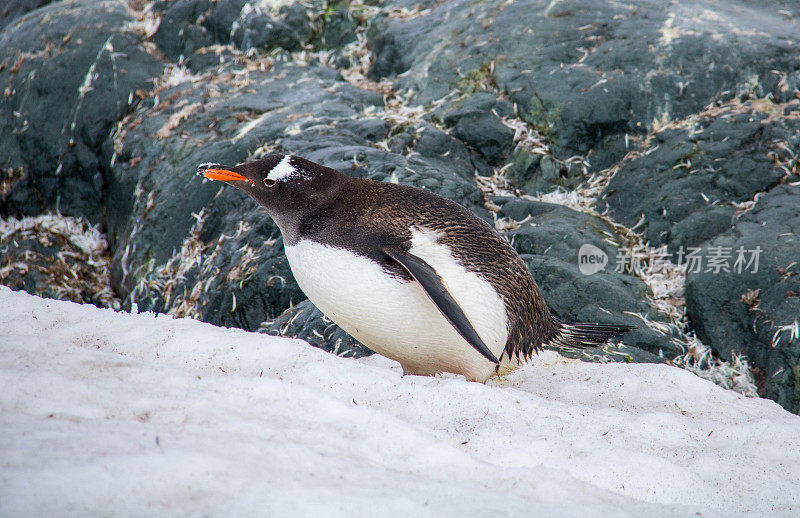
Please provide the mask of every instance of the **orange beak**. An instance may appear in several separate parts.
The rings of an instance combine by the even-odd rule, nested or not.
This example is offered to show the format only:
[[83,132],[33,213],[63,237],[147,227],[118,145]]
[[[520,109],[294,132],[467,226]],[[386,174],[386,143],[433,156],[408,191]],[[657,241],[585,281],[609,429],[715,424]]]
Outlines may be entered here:
[[208,168],[210,169],[203,169],[198,171],[198,174],[202,175],[208,179],[222,181],[244,181],[254,183],[252,180],[234,172],[222,169]]

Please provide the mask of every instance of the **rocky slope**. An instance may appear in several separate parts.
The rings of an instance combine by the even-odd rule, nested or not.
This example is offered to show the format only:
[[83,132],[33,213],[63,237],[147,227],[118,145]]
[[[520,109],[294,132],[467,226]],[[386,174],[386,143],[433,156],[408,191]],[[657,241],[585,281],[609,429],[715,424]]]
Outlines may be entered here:
[[[32,292],[195,317],[212,323],[301,337],[338,354],[359,355],[369,352],[322,317],[297,288],[284,258],[278,229],[248,197],[193,177],[198,162],[236,163],[272,152],[291,152],[358,176],[417,185],[462,203],[505,233],[527,262],[555,313],[566,319],[613,321],[639,324],[622,347],[583,353],[584,357],[604,361],[672,361],[748,394],[758,392],[800,412],[799,239],[797,223],[800,59],[793,50],[800,39],[799,9],[790,2],[640,1],[630,5],[600,0],[549,2],[529,0],[344,2],[275,0],[177,0],[173,1],[61,0],[8,20],[0,38],[0,215],[4,220],[0,282]],[[52,229],[77,228],[89,233],[87,223],[106,232],[107,251],[87,268],[57,278],[71,239]],[[590,276],[581,271],[578,253],[585,244],[608,257],[602,269]],[[35,224],[23,217],[70,218],[73,225]]]

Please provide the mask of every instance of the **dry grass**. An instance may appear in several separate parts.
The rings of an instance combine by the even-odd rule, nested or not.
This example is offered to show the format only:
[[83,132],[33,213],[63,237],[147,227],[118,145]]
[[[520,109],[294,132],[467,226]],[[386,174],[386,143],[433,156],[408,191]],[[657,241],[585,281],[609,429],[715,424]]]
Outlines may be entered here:
[[[200,300],[219,276],[224,275],[226,283],[238,282],[240,288],[246,279],[254,274],[258,266],[259,253],[247,243],[239,248],[240,255],[235,263],[226,268],[217,265],[217,258],[222,249],[223,244],[230,240],[237,240],[252,229],[247,222],[240,221],[235,231],[229,235],[224,233],[210,242],[204,242],[200,237],[208,215],[203,210],[193,215],[195,221],[188,235],[183,241],[180,248],[163,264],[157,266],[147,265],[143,268],[144,272],[136,271],[138,281],[130,296],[133,303],[142,297],[157,294],[163,299],[166,313],[178,317],[201,318]],[[269,246],[275,244],[276,239],[268,239],[264,243]],[[122,258],[123,268],[127,263],[128,251]],[[186,281],[191,282],[191,288],[186,287]],[[235,310],[235,298],[233,304]]]
[[788,334],[787,342],[792,342],[800,340],[800,325],[796,318],[792,324],[775,326],[775,332],[774,332],[771,344],[773,348],[778,346],[785,334]]
[[[96,226],[92,226],[83,219],[52,214],[33,217],[0,219],[0,248],[6,251],[0,257],[0,282],[16,289],[22,289],[26,284],[26,277],[35,273],[45,282],[36,282],[35,293],[81,303],[89,302],[106,307],[119,308],[120,302],[111,288],[109,275],[111,256],[105,237]],[[53,253],[41,254],[32,248],[22,251],[19,247],[33,240],[46,249],[51,249]]]

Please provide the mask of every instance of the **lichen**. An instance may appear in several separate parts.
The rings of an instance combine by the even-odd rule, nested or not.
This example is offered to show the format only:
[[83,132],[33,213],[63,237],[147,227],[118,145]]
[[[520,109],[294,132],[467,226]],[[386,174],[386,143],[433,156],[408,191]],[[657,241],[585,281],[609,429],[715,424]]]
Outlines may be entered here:
[[456,88],[466,95],[470,95],[476,92],[498,90],[498,86],[494,77],[494,61],[489,61],[461,76],[456,83]]

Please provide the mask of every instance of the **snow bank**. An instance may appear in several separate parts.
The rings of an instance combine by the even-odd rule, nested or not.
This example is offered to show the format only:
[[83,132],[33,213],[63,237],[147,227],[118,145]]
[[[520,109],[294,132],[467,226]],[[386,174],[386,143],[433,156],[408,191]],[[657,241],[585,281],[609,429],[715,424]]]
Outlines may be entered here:
[[800,510],[800,420],[771,401],[745,398],[675,367],[641,364],[588,364],[545,353],[503,381],[485,386],[454,377],[402,377],[398,365],[379,357],[357,360],[334,357],[301,342],[150,314],[133,315],[29,296],[0,287],[0,512],[1,516],[42,515],[153,515],[396,516],[561,516],[790,515]]

